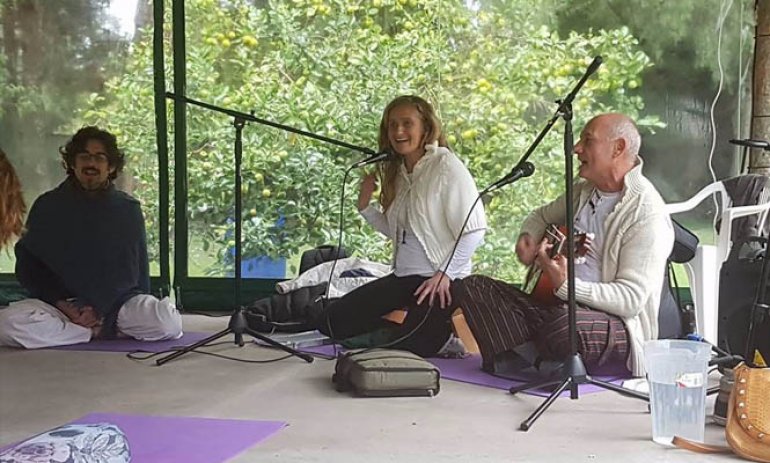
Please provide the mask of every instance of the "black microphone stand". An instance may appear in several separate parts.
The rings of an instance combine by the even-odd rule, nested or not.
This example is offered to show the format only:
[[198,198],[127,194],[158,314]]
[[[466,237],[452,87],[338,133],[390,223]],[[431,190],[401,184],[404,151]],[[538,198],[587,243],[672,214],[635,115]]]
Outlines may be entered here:
[[[523,169],[528,158],[536,147],[559,118],[565,121],[564,136],[566,224],[568,279],[568,312],[570,355],[565,361],[558,378],[532,382],[508,389],[511,394],[527,390],[543,388],[558,385],[539,407],[520,425],[520,430],[527,431],[564,390],[569,388],[571,400],[578,399],[578,385],[583,384],[591,384],[642,400],[649,400],[648,395],[620,387],[614,384],[594,379],[589,376],[577,348],[576,308],[575,293],[574,260],[575,251],[574,234],[573,171],[573,152],[572,103],[576,95],[588,79],[602,63],[602,58],[598,55],[589,66],[584,74],[567,97],[563,100],[558,100],[559,107],[522,158],[505,178],[514,176]],[[495,189],[490,186],[489,191]]]
[[267,120],[257,118],[253,115],[212,105],[186,97],[167,92],[166,97],[178,102],[188,103],[233,117],[233,126],[235,130],[234,150],[235,178],[235,271],[234,285],[235,307],[227,328],[189,346],[183,348],[157,360],[156,365],[161,365],[197,348],[205,345],[230,333],[234,334],[234,343],[241,347],[244,345],[243,334],[247,334],[277,348],[281,349],[310,363],[314,360],[313,356],[284,345],[249,328],[246,322],[241,303],[242,270],[241,266],[242,256],[242,194],[241,190],[242,178],[242,132],[246,122],[253,122],[291,132],[364,153],[371,156],[377,155],[373,150],[361,147]]

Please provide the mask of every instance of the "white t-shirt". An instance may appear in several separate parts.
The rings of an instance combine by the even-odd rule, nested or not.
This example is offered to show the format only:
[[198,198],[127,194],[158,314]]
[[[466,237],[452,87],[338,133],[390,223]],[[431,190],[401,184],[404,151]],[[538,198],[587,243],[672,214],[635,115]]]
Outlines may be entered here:
[[[410,223],[411,209],[408,202],[399,212],[397,219],[397,241],[394,245],[396,249],[396,253],[394,269],[394,274],[399,277],[415,275],[426,277],[434,276],[435,272],[426,251],[425,247],[419,240]],[[447,276],[451,279],[467,277],[471,272],[471,257],[484,235],[484,230],[476,230],[463,234],[447,270]],[[412,174],[407,174],[408,188],[412,188]],[[441,264],[440,268],[442,272],[446,266],[446,259]]]
[[575,277],[584,281],[600,282],[602,273],[602,252],[604,241],[604,224],[607,217],[612,211],[620,199],[622,192],[603,192],[595,188],[589,199],[575,218],[575,233],[587,233],[591,241],[590,249],[585,256],[585,259],[575,260]]
[[[412,228],[409,222],[410,207],[408,203],[399,212],[397,219],[397,234],[398,242],[394,244],[396,251],[394,270],[395,275],[400,277],[402,276],[417,275],[428,277],[432,276],[435,272],[431,263],[423,246],[419,241]],[[411,189],[412,183],[412,178],[411,174],[407,174],[407,181],[404,186],[408,189]]]

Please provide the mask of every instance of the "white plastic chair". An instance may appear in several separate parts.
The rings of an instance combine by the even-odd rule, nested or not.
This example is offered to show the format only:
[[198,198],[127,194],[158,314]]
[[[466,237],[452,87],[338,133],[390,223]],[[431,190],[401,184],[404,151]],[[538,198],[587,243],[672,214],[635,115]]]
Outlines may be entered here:
[[685,264],[696,314],[696,321],[698,333],[712,343],[717,344],[719,286],[720,268],[728,256],[732,245],[731,236],[733,220],[755,214],[759,214],[758,227],[762,231],[770,208],[770,191],[767,187],[761,194],[759,204],[755,205],[731,207],[732,202],[721,180],[708,185],[686,201],[666,205],[666,211],[671,215],[691,210],[714,195],[719,197],[720,224],[717,233],[716,245],[699,244],[695,256],[691,262]]

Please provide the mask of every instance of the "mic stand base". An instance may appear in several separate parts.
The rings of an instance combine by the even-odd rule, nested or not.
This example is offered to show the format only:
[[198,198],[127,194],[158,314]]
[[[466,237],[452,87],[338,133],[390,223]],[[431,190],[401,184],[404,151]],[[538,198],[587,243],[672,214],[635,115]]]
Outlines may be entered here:
[[243,312],[243,308],[238,307],[234,312],[231,317],[227,328],[191,345],[170,354],[157,360],[156,365],[160,366],[193,350],[206,345],[231,333],[235,334],[234,343],[240,347],[244,347],[243,334],[247,334],[270,345],[302,359],[311,364],[315,360],[312,355],[295,350],[257,332],[248,327]]
[[514,394],[522,391],[547,387],[558,385],[554,390],[532,414],[520,424],[520,430],[528,431],[534,423],[568,387],[570,391],[570,399],[578,399],[578,386],[582,384],[589,384],[617,392],[626,396],[642,400],[649,401],[649,395],[643,393],[624,388],[615,384],[591,378],[587,373],[580,354],[576,353],[569,357],[565,362],[560,372],[561,379],[554,379],[537,382],[533,382],[510,388],[509,393]]

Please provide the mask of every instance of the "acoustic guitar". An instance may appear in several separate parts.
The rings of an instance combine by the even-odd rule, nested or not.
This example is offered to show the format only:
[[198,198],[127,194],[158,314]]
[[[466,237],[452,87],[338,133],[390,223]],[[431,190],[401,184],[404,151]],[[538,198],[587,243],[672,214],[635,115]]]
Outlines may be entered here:
[[[532,296],[533,299],[541,303],[546,304],[555,303],[560,300],[553,294],[557,289],[550,279],[536,264],[532,264],[527,271],[523,288],[525,292]],[[552,258],[559,254],[566,254],[567,249],[566,242],[566,235],[567,231],[565,226],[549,225],[545,231],[545,237],[552,246],[549,251],[549,257]],[[589,234],[582,232],[576,232],[574,237],[575,241],[575,249],[576,263],[581,263],[588,251]]]

